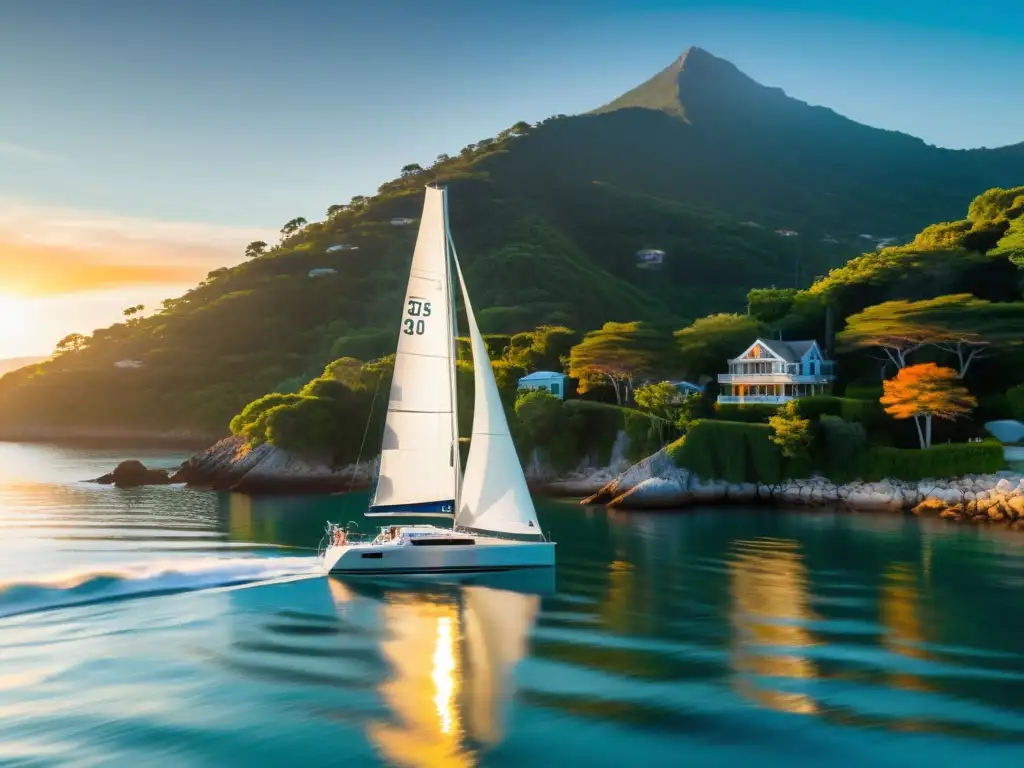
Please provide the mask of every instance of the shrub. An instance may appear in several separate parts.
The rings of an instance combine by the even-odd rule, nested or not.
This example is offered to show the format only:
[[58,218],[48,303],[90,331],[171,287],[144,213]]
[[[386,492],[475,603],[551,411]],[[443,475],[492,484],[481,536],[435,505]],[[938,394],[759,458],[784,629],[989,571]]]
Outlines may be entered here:
[[797,410],[801,416],[815,421],[823,415],[827,415],[839,417],[846,421],[861,423],[869,428],[886,423],[885,414],[879,402],[828,395],[815,395],[795,399]]
[[846,386],[844,396],[849,399],[857,400],[872,401],[877,402],[883,394],[883,388],[880,381],[871,383],[851,383]]
[[1006,397],[1008,401],[1010,413],[1014,419],[1024,421],[1024,384],[1020,384],[1009,389],[1006,393]]
[[835,482],[848,482],[856,478],[867,448],[867,437],[863,424],[845,421],[839,417],[826,414],[820,417],[817,441],[821,450],[817,452],[819,466],[825,475]]
[[779,409],[777,413],[768,420],[773,433],[770,438],[772,443],[778,446],[783,456],[790,459],[796,459],[807,456],[811,440],[810,420],[800,417],[797,408],[797,402],[792,400]]
[[714,420],[698,420],[691,424],[686,436],[685,442],[673,444],[671,451],[677,464],[690,470],[703,479],[719,479],[734,483],[747,482],[778,483],[785,477],[784,462],[780,450],[771,442],[772,428],[766,425]]
[[715,418],[726,421],[753,423],[767,423],[770,418],[775,415],[779,406],[763,404],[741,404],[715,403],[714,408],[714,414]]
[[1004,467],[1005,463],[1002,444],[998,440],[991,439],[976,443],[953,443],[936,445],[926,449],[900,449],[889,447],[874,447],[866,455],[862,475],[865,480],[872,481],[888,478],[910,481],[916,481],[928,478],[955,477],[970,474],[985,474],[997,472]]

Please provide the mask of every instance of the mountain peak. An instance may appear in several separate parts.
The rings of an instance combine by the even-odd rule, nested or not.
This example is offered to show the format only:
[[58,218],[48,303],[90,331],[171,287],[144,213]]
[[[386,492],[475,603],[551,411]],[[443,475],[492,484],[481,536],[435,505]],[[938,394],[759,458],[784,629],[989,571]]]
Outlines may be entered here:
[[768,88],[759,84],[739,70],[734,64],[699,47],[693,46],[686,49],[673,63],[650,79],[594,112],[602,113],[631,108],[651,109],[678,116],[690,122],[704,109],[717,103],[749,102],[751,98],[769,93],[781,93],[780,89]]

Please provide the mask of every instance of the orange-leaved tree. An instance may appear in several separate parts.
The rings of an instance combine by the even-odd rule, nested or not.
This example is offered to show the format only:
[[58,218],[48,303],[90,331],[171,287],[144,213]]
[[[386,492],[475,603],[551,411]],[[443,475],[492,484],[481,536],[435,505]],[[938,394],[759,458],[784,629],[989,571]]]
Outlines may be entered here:
[[896,419],[914,418],[917,429],[921,448],[931,447],[932,417],[950,420],[966,415],[977,405],[976,399],[960,384],[957,372],[950,368],[938,366],[932,362],[902,368],[895,378],[883,381],[884,395],[879,399],[886,411]]

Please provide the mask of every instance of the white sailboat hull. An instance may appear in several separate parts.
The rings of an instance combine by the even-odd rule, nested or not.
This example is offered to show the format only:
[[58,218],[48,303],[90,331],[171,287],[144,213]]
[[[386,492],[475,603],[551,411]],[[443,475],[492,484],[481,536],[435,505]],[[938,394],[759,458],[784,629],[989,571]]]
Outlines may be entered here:
[[473,535],[460,535],[459,539],[472,539],[472,544],[421,545],[390,543],[364,543],[329,547],[324,555],[323,569],[331,574],[429,576],[439,574],[478,573],[508,571],[555,567],[555,543],[549,542],[513,541]]

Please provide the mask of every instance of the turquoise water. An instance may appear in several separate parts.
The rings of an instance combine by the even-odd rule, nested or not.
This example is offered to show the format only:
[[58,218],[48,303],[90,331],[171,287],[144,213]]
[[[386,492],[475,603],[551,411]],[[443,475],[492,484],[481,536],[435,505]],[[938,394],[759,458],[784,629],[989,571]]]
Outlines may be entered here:
[[[121,490],[82,484],[124,457],[115,453],[0,443],[0,765],[306,766],[349,765],[740,765],[917,766],[1020,765],[1024,735],[1024,536],[986,528],[932,524],[897,516],[772,513],[735,509],[628,515],[557,502],[539,502],[542,524],[559,542],[555,582],[508,580],[455,587],[343,582],[317,575],[314,550],[325,518],[342,519],[356,512],[360,498],[260,499],[167,487]],[[179,456],[130,452],[153,465],[177,463]]]

